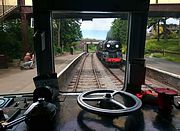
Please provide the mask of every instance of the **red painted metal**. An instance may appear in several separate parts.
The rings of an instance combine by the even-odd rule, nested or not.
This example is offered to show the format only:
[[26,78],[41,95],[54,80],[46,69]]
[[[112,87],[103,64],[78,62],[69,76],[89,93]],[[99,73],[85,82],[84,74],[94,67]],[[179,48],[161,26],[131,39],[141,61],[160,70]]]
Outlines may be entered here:
[[106,58],[106,62],[121,62],[121,58]]
[[171,96],[177,95],[177,91],[173,90],[174,89],[164,88],[156,88],[155,91],[159,94],[165,94]]
[[157,99],[158,94],[155,92],[151,90],[141,90],[141,92],[139,93],[134,94],[140,99],[142,100],[143,104],[153,105],[157,105],[158,104]]
[[172,89],[166,88],[156,88],[155,90],[158,94],[158,106],[159,110],[164,112],[171,113],[173,108],[173,97],[179,94],[178,93],[178,92]]

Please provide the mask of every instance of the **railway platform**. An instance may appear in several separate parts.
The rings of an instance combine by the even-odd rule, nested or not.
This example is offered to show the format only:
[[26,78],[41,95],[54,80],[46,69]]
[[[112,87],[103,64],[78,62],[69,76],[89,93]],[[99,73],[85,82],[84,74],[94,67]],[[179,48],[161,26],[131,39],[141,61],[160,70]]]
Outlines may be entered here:
[[[27,70],[20,70],[20,68],[10,67],[6,69],[0,69],[0,92],[1,94],[6,93],[20,93],[29,92],[33,92],[33,91],[35,87],[34,83],[32,78],[36,76],[36,68]],[[80,54],[78,53],[73,54],[75,55],[66,54],[55,57],[55,69],[57,73],[60,72],[72,61]]]
[[157,68],[157,69],[172,73],[173,74],[179,75],[180,77],[180,63],[168,61],[163,59],[157,58],[152,57],[154,58],[152,58],[148,57],[150,58],[146,58],[146,65],[149,66],[154,67],[152,68]]
[[[29,92],[33,92],[33,91],[35,87],[34,83],[32,78],[36,76],[36,68],[28,70],[20,70],[20,68],[14,68],[10,67],[7,69],[0,69],[0,92],[1,94],[8,93],[20,93]],[[80,53],[75,53],[74,55],[68,54],[61,55],[56,57],[55,60],[55,69],[57,73],[61,72],[64,68],[76,58],[78,57]],[[146,83],[151,85],[155,87],[168,87],[166,88],[170,87],[157,81],[152,79],[146,79]],[[171,66],[170,64],[169,66]],[[162,67],[163,69],[163,66]]]

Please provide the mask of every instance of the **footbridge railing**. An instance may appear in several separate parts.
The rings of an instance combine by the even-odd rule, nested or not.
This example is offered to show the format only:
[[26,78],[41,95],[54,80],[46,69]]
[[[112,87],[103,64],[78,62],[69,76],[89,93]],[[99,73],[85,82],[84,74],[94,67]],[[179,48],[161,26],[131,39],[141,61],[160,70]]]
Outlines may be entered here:
[[17,8],[18,3],[17,0],[0,0],[0,18],[1,18],[16,8]]

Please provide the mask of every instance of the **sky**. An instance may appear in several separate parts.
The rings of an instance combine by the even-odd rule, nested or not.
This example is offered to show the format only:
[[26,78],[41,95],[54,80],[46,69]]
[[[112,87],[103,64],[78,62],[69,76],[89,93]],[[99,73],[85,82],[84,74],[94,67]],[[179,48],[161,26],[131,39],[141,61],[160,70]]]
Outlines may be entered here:
[[[83,36],[83,38],[94,38],[100,40],[105,40],[106,38],[107,33],[109,30],[111,26],[112,21],[113,23],[114,18],[101,18],[97,19],[93,19],[93,21],[81,21],[82,23],[81,28]],[[176,20],[172,18],[170,18],[166,21],[168,25],[169,24],[178,24],[179,26],[179,20]]]
[[93,38],[101,40],[105,40],[106,38],[107,33],[110,29],[112,21],[113,23],[114,18],[98,18],[100,19],[96,18],[98,19],[93,19],[93,21],[82,21],[81,30],[82,30],[83,38]]
[[169,24],[173,24],[171,23],[179,25],[179,20],[171,18],[170,18],[166,21],[168,25]]

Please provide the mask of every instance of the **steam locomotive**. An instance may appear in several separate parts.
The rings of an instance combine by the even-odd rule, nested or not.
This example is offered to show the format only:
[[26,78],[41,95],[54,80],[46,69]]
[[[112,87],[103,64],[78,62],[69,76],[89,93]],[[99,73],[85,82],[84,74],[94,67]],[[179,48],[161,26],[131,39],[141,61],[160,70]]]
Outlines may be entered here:
[[106,40],[104,41],[100,41],[97,46],[97,50],[96,52],[97,56],[103,64],[109,67],[117,67],[121,66],[123,61],[122,56],[122,46],[120,42],[115,40]]

